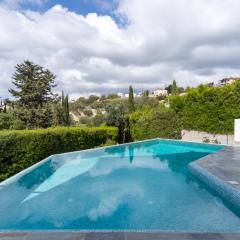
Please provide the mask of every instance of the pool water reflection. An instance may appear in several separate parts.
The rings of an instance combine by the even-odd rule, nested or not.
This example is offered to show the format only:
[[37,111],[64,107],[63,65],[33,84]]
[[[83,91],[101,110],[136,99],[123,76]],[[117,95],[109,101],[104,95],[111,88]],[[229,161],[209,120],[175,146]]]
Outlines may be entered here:
[[233,231],[240,232],[240,220],[236,213],[226,207],[219,198],[207,190],[188,173],[187,165],[192,161],[219,150],[224,147],[215,145],[199,144],[161,140],[154,140],[144,142],[86,151],[56,155],[21,176],[17,176],[12,181],[0,183],[0,229],[7,230],[42,230],[46,229],[99,230],[139,230],[178,231],[229,232]]

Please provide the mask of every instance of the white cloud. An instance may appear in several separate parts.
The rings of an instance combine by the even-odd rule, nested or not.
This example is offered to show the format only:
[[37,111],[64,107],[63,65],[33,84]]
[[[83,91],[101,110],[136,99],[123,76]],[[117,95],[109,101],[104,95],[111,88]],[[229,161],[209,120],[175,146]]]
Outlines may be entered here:
[[[125,91],[130,83],[139,90],[164,86],[175,79],[181,84],[185,86],[218,79],[231,75],[240,75],[240,16],[238,12],[240,5],[239,0],[225,0],[220,2],[216,0],[171,0],[157,0],[153,1],[141,0],[120,0],[116,13],[128,18],[129,24],[123,28],[119,26],[110,16],[99,16],[94,13],[83,16],[70,11],[62,6],[57,5],[42,14],[31,11],[21,12],[16,9],[9,8],[9,1],[2,1],[0,5],[0,96],[8,96],[8,89],[11,85],[11,76],[14,70],[14,65],[28,59],[47,67],[57,75],[58,91],[63,89],[73,96],[86,95],[92,93],[101,93]],[[17,5],[27,0],[9,0]],[[42,1],[28,0],[35,4],[41,4]]]
[[101,193],[102,196],[98,199],[100,199],[98,206],[95,207],[90,209],[87,213],[88,218],[92,221],[97,221],[99,218],[112,216],[114,213],[119,207],[127,202],[129,198],[138,198],[142,197],[143,193],[143,191],[141,187],[136,184],[133,184],[128,182],[128,186],[123,181],[121,188],[116,187],[116,190],[108,189],[108,194]]

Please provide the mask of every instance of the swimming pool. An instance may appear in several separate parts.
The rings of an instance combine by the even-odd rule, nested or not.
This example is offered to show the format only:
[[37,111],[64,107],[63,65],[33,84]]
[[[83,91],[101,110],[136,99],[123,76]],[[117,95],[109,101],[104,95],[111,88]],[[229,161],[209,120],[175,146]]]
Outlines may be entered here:
[[89,230],[160,231],[216,232],[240,232],[240,219],[238,214],[224,204],[220,198],[208,190],[188,172],[187,166],[191,162],[219,150],[224,146],[191,143],[157,139],[153,140],[117,146],[56,155],[52,156],[27,170],[0,184],[0,230]]

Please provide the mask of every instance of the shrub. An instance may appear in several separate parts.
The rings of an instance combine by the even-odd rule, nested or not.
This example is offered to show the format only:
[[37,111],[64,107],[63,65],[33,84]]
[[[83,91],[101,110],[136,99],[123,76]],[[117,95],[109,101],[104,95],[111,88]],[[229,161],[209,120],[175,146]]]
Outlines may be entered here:
[[93,115],[93,114],[92,110],[88,109],[84,109],[86,110],[83,110],[84,115],[88,116],[89,117]]
[[106,109],[107,116],[106,117],[106,122],[107,126],[114,126],[118,128],[118,142],[120,143],[124,143],[132,141],[131,135],[130,134],[129,117],[127,113],[127,107],[122,103],[118,104],[120,105],[108,105]]
[[215,134],[232,134],[234,130],[234,119],[240,118],[240,81],[238,81],[232,85],[228,85],[217,87],[211,87],[202,85],[196,88],[190,89],[185,96],[174,96],[170,98],[170,107],[181,117],[184,129],[189,130],[203,131]]
[[205,143],[210,143],[210,139],[207,137],[203,137],[202,142]]
[[25,128],[25,127],[24,123],[13,114],[8,112],[6,113],[0,112],[0,130],[7,129],[16,130],[20,130]]
[[0,130],[5,129],[9,129],[11,125],[11,118],[12,118],[10,114],[6,113],[2,113],[1,111],[0,116]]
[[173,111],[162,106],[157,108],[147,108],[140,110],[134,112],[130,117],[130,125],[131,135],[134,140],[140,140],[145,139],[156,138],[161,137],[159,138],[181,139],[181,122],[177,114]]
[[85,149],[93,148],[113,141],[116,143],[118,131],[117,128],[111,127],[88,128],[70,127],[63,127],[59,128],[55,128],[34,130],[4,131],[0,131],[0,181],[5,179],[18,172],[36,163],[50,155],[60,153]]
[[96,116],[92,117],[88,123],[87,122],[88,126],[94,126],[94,127],[102,125],[106,123],[106,116],[102,114],[97,114]]

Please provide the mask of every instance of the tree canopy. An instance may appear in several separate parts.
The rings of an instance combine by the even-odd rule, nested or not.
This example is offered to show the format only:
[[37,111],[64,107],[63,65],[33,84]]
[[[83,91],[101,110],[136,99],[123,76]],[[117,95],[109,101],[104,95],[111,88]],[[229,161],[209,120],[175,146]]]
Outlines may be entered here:
[[56,86],[54,83],[55,75],[48,70],[38,65],[37,65],[30,61],[25,61],[21,64],[17,64],[15,68],[16,69],[14,74],[12,83],[15,85],[15,89],[10,89],[9,91],[18,101],[21,106],[26,107],[35,108],[41,106],[41,107],[46,103],[53,100],[54,96],[52,92],[52,88]]
[[170,107],[181,117],[184,129],[189,130],[203,131],[211,133],[220,134],[232,134],[234,130],[234,119],[240,118],[240,81],[237,81],[236,83],[229,85],[214,87],[209,86],[205,85],[200,85],[199,87],[190,89],[187,91],[186,95],[182,96],[172,96],[170,99]]
[[12,77],[13,79],[12,83],[14,84],[15,88],[11,88],[9,91],[16,100],[17,109],[14,109],[14,113],[20,120],[24,122],[26,127],[29,128],[44,127],[42,128],[48,127],[52,125],[52,106],[49,105],[56,100],[56,96],[52,93],[52,89],[56,86],[54,82],[56,76],[47,69],[45,69],[41,66],[37,65],[30,61],[25,61],[21,64],[17,64],[15,68],[15,72]]

